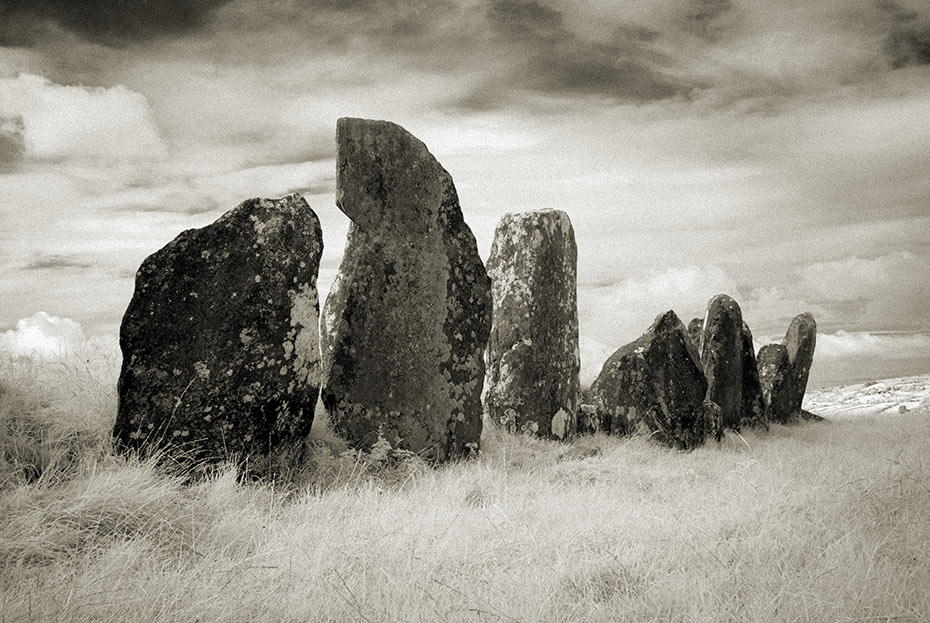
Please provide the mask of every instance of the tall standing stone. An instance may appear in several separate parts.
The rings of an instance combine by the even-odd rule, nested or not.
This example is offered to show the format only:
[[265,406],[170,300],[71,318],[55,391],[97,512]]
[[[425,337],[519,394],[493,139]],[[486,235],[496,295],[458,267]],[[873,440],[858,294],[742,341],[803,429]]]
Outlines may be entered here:
[[685,327],[672,310],[658,317],[646,333],[635,341],[619,349],[605,363],[603,369],[591,388],[592,399],[600,417],[602,429],[613,434],[641,431],[670,446],[687,449],[701,445],[709,435],[717,433],[719,427],[714,404],[705,400],[707,384],[700,366],[689,351],[690,338]]
[[119,340],[124,359],[118,385],[119,403],[114,435],[121,449],[163,448],[171,455],[208,463],[247,455],[258,461],[269,460],[276,452],[297,447],[310,429],[319,392],[320,360],[316,279],[323,242],[318,218],[302,198],[291,194],[281,199],[249,199],[210,225],[186,231],[144,261],[136,274],[135,292],[122,321]]
[[786,423],[791,420],[794,412],[792,405],[793,395],[793,380],[794,376],[787,348],[781,344],[767,344],[760,349],[758,357],[758,371],[764,406],[767,420],[771,422]]
[[795,317],[790,324],[783,343],[787,349],[788,355],[792,368],[793,377],[791,406],[793,411],[800,412],[807,385],[810,370],[813,360],[814,351],[816,343],[816,323],[811,313],[805,312]]
[[745,320],[742,324],[742,339],[741,343],[742,363],[742,384],[741,389],[742,411],[742,418],[741,423],[751,427],[768,428],[765,415],[765,408],[760,384],[757,361],[755,353],[752,333]]
[[490,282],[477,250],[475,238],[463,219],[452,178],[422,142],[398,125],[384,121],[344,118],[337,122],[337,205],[351,220],[343,262],[324,309],[324,337],[323,400],[337,431],[358,447],[368,447],[381,436],[392,445],[441,461],[477,451],[481,430],[481,394],[484,376],[483,353],[490,333],[491,311]]
[[487,267],[491,279],[493,299],[493,319],[487,358],[488,368],[485,383],[485,409],[492,422],[505,422],[519,430],[559,439],[574,435],[579,405],[579,357],[576,271],[577,251],[573,228],[567,213],[556,210],[539,211],[504,215],[497,227]]
[[708,386],[706,397],[720,407],[723,427],[739,431],[742,414],[742,384],[743,380],[742,363],[743,359],[742,350],[743,339],[741,310],[735,300],[724,294],[719,294],[710,299],[708,303],[703,332],[701,357]]

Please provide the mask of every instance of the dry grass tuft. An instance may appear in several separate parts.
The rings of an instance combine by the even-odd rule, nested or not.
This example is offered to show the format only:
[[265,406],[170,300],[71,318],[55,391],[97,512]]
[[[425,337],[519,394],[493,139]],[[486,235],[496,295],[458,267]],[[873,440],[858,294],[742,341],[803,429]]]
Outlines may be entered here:
[[[22,389],[0,398],[7,419],[34,423],[4,434],[5,469],[0,501],[0,621],[382,621],[405,620],[470,621],[922,621],[930,610],[930,413],[926,410],[750,431],[687,453],[664,449],[642,438],[587,437],[567,445],[487,429],[480,459],[432,469],[417,457],[379,444],[370,455],[349,451],[319,419],[310,438],[308,464],[289,485],[245,482],[231,465],[195,482],[156,468],[153,461],[111,456],[106,445],[114,404],[94,382],[65,367],[41,383],[5,373],[0,382]],[[10,439],[47,453],[30,475],[25,471],[35,455],[5,447]]]

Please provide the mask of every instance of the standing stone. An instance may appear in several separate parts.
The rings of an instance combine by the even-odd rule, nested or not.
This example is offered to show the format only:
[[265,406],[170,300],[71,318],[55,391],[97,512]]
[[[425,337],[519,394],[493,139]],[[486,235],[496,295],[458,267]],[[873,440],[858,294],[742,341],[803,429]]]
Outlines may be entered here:
[[600,416],[602,429],[613,434],[641,431],[670,446],[685,449],[693,448],[703,444],[708,435],[716,433],[718,428],[713,409],[705,407],[706,382],[702,370],[689,351],[690,338],[685,327],[672,310],[658,317],[646,333],[635,341],[619,349],[605,363],[603,369],[591,388],[592,398]]
[[477,452],[482,423],[481,394],[484,376],[483,353],[490,333],[491,311],[490,281],[479,257],[475,238],[463,219],[452,178],[422,142],[398,125],[383,121],[343,118],[337,122],[337,205],[351,220],[343,262],[324,309],[323,400],[336,430],[361,449],[371,446],[380,436],[395,447],[413,451],[438,462]]
[[766,417],[767,421],[785,424],[792,419],[793,413],[792,401],[793,395],[793,370],[791,365],[787,348],[780,344],[768,344],[761,348],[758,357],[758,371]]
[[233,457],[251,457],[250,463],[274,460],[272,455],[297,451],[310,429],[319,392],[320,360],[316,279],[323,245],[319,220],[301,196],[290,195],[280,199],[249,199],[204,228],[187,230],[143,262],[136,275],[135,291],[121,324],[120,339],[123,361],[118,385],[119,403],[114,435],[120,449],[163,448],[172,456],[210,463]]
[[768,429],[765,414],[765,408],[760,383],[757,362],[754,347],[752,333],[745,320],[742,324],[742,397],[742,424],[747,426]]
[[505,422],[518,430],[563,440],[575,433],[579,402],[579,356],[576,272],[577,250],[572,225],[567,214],[556,209],[504,215],[497,227],[487,267],[491,279],[493,300],[493,322],[488,346],[485,409],[491,422]]
[[742,348],[743,343],[741,310],[735,300],[723,293],[713,297],[708,303],[703,332],[701,357],[708,386],[706,398],[712,401],[720,407],[722,423],[725,428],[739,430],[742,413],[742,386],[743,380],[742,363],[743,359]]
[[687,329],[693,343],[698,353],[700,353],[702,349],[703,326],[704,320],[701,318],[693,318],[688,324]]
[[790,324],[783,343],[786,346],[793,373],[793,380],[791,406],[793,412],[800,412],[813,359],[816,342],[816,323],[811,313],[805,312],[795,317]]

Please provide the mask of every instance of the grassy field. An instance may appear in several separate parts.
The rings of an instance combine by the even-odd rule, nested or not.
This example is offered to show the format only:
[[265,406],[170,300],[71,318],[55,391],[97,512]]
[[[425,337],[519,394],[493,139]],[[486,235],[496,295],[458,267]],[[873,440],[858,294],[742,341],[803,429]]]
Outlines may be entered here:
[[782,621],[928,621],[930,614],[930,414],[927,409],[737,434],[690,453],[670,451],[640,438],[586,437],[566,445],[492,432],[485,435],[481,459],[432,470],[413,457],[383,451],[367,456],[347,452],[319,425],[312,438],[312,465],[292,485],[239,484],[232,466],[193,486],[154,469],[150,463],[111,456],[108,434],[116,411],[112,372],[74,363],[43,365],[0,361],[0,445],[0,621]]

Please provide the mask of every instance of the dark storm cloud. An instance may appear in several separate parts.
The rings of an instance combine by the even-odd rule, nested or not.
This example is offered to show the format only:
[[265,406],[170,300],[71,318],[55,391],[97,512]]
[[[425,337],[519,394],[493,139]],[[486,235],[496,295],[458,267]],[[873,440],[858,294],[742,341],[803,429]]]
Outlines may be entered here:
[[[605,96],[619,101],[642,102],[661,100],[688,93],[695,86],[672,78],[662,70],[669,60],[649,45],[659,36],[658,32],[645,28],[617,24],[606,39],[591,40],[583,37],[567,26],[561,11],[532,0],[490,0],[487,15],[496,42],[516,71],[508,72],[506,84],[555,95],[588,95]],[[488,101],[488,94],[472,96],[478,104]]]
[[146,40],[192,32],[206,24],[215,10],[230,0],[4,0],[0,5],[0,45],[13,46],[29,46],[49,35],[48,26],[54,24],[99,44],[118,47]]
[[891,31],[885,41],[884,49],[894,69],[918,65],[930,65],[930,19],[923,19],[914,11],[909,11],[894,2],[887,1],[878,3],[879,8],[890,17],[891,25]]
[[92,268],[91,264],[79,260],[71,256],[67,256],[56,254],[43,254],[37,256],[29,263],[21,267],[24,270],[68,270],[76,269],[80,270]]
[[24,126],[21,118],[17,117],[9,118],[0,117],[0,174],[16,171],[24,160],[25,152],[25,147],[23,134]]

